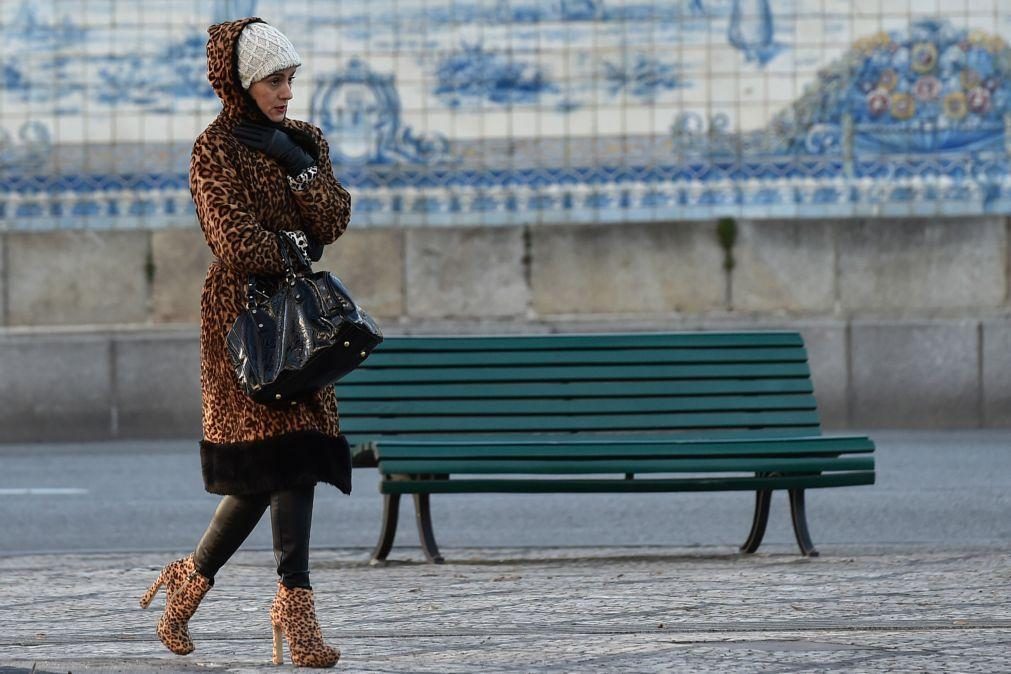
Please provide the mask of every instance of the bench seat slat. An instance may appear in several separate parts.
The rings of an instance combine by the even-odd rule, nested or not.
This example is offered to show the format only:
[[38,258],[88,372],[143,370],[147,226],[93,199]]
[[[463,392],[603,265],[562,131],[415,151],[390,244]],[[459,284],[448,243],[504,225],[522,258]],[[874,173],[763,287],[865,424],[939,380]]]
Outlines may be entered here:
[[[741,379],[664,381],[604,382],[599,381],[542,383],[538,382],[447,384],[433,382],[422,384],[405,384],[396,382],[369,384],[343,380],[336,385],[337,398],[340,402],[363,400],[397,400],[491,398],[511,399],[524,398],[615,398],[661,395],[674,397],[692,395],[796,394],[813,393],[810,380],[795,378],[791,379]],[[346,405],[341,405],[342,414],[346,411]]]
[[702,411],[785,410],[813,410],[817,406],[812,395],[757,395],[753,396],[662,397],[573,400],[541,399],[497,399],[417,401],[350,401],[341,403],[341,415],[381,416],[386,415],[473,415],[477,414],[498,415],[563,414],[579,415],[609,413],[644,413]]
[[493,352],[392,352],[385,350],[376,350],[366,363],[370,369],[394,367],[415,368],[439,368],[447,366],[487,366],[490,362],[499,367],[512,366],[587,365],[616,364],[634,365],[649,364],[697,364],[804,362],[807,358],[805,350],[799,347],[785,348],[729,348],[719,349],[693,348],[671,349],[618,349],[574,350],[504,350]]
[[431,440],[413,439],[407,440],[385,439],[378,442],[378,452],[383,460],[400,459],[428,459],[543,458],[655,457],[780,456],[811,456],[868,453],[874,452],[874,445],[867,437],[828,437],[715,441],[679,441],[673,438],[636,440],[616,438],[596,440],[579,435],[571,439],[534,440],[511,442],[507,439],[483,442],[461,442],[445,437]]
[[785,331],[758,331],[752,332],[658,333],[602,333],[571,335],[520,335],[490,336],[387,337],[381,347],[383,351],[431,351],[442,352],[447,350],[466,351],[494,351],[504,349],[593,349],[629,347],[636,348],[755,346],[803,346],[802,338],[798,333]]
[[732,477],[625,479],[589,479],[573,480],[551,479],[476,479],[411,481],[405,480],[385,480],[380,483],[381,494],[427,493],[592,493],[744,490],[835,487],[874,484],[874,471],[855,471],[822,475],[798,475],[767,477]]
[[445,432],[546,431],[587,430],[662,430],[674,428],[738,428],[818,424],[817,413],[812,411],[797,411],[777,412],[768,412],[621,414],[603,414],[583,416],[556,415],[494,416],[429,416],[359,417],[356,421],[357,431],[375,433],[440,431]]
[[382,474],[574,474],[633,473],[769,472],[798,473],[837,471],[874,470],[874,457],[862,457],[821,457],[817,458],[797,457],[775,458],[758,457],[710,458],[666,458],[644,459],[633,458],[568,460],[564,459],[539,460],[521,458],[419,460],[382,458],[378,466]]
[[424,369],[374,368],[363,366],[349,374],[341,383],[407,383],[438,382],[443,383],[532,381],[539,382],[660,380],[681,379],[699,379],[710,380],[723,378],[736,379],[761,378],[810,377],[810,372],[807,363],[796,363],[688,365],[610,365],[588,366],[496,367],[448,367]]

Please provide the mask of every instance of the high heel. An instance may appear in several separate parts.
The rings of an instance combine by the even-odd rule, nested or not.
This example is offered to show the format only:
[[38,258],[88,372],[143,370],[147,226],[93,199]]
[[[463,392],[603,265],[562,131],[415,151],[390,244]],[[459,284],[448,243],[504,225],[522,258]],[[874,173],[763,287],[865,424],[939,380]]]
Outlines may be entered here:
[[165,583],[165,578],[166,574],[164,569],[142,597],[140,603],[141,608],[148,608],[160,587]]
[[195,649],[188,633],[188,621],[194,614],[201,601],[212,585],[212,581],[198,572],[193,562],[192,555],[169,563],[160,573],[158,577],[141,598],[140,607],[146,608],[150,605],[158,590],[164,585],[166,589],[166,602],[165,609],[157,625],[157,634],[165,646],[175,654],[186,655]]
[[278,665],[283,664],[283,628],[278,624],[272,624],[273,640],[273,656],[272,660],[273,664]]
[[310,667],[333,667],[341,656],[340,650],[327,645],[324,641],[315,612],[313,591],[308,588],[288,588],[279,582],[278,590],[270,609],[270,616],[273,632],[273,664],[282,664],[283,660],[282,636],[287,640],[290,660],[295,666]]

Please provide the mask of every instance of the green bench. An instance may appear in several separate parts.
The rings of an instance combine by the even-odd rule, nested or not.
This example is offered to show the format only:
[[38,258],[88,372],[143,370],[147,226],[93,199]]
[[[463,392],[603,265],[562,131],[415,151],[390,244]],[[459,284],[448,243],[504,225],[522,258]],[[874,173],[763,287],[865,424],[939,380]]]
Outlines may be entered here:
[[649,492],[755,490],[756,504],[751,531],[741,551],[755,552],[764,536],[773,489],[788,489],[794,531],[802,554],[817,556],[805,523],[805,489],[874,484],[873,442],[865,437],[822,437],[804,344],[798,332],[697,332],[526,336],[388,337],[363,366],[337,384],[342,429],[353,446],[355,467],[378,466],[384,503],[382,530],[372,561],[385,560],[394,542],[401,494],[412,494],[422,547],[429,561],[442,562],[432,527],[429,495],[450,493]]

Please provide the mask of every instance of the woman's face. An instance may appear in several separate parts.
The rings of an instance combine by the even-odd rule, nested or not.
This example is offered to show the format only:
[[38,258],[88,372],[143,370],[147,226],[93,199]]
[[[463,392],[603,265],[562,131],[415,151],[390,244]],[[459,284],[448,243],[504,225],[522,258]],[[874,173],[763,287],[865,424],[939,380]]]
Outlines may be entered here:
[[275,72],[249,86],[249,93],[262,113],[273,122],[278,123],[283,121],[286,116],[288,102],[293,98],[292,84],[297,66]]

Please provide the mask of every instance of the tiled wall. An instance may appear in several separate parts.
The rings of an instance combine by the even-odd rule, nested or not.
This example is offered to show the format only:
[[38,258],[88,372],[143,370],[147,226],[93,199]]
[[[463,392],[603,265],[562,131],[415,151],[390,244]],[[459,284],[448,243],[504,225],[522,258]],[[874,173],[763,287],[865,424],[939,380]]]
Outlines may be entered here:
[[1011,214],[1011,174],[1008,163],[1011,98],[1011,0],[215,0],[3,0],[0,4],[0,230],[28,230],[193,227],[194,221],[186,181],[189,148],[219,107],[205,77],[205,29],[213,21],[256,14],[288,33],[304,57],[291,115],[311,120],[326,131],[339,173],[355,194],[354,223],[381,226],[667,221],[725,216],[792,218]]

